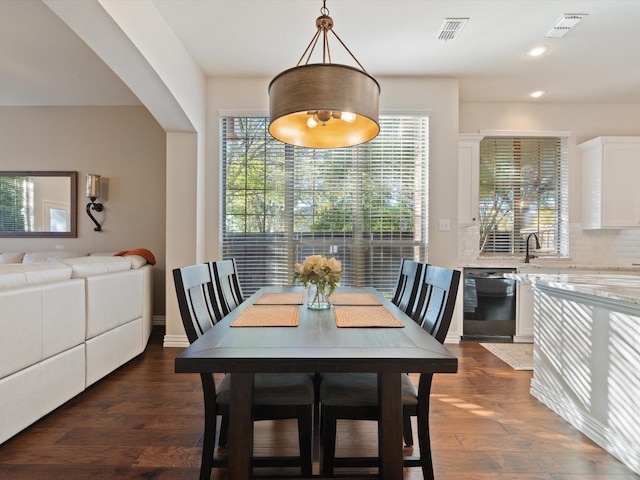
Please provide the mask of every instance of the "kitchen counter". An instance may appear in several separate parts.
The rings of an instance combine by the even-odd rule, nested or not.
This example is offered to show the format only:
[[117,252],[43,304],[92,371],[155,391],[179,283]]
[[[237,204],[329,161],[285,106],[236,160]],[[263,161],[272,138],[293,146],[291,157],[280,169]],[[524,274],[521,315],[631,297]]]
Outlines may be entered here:
[[559,274],[525,273],[508,274],[513,278],[533,286],[533,311],[534,370],[531,385],[531,394],[640,475],[640,411],[636,406],[640,393],[640,276],[606,272],[595,274],[567,273]]
[[591,265],[574,263],[571,259],[562,259],[554,257],[542,257],[532,259],[529,263],[525,263],[523,258],[513,257],[487,257],[464,261],[459,263],[459,268],[514,268],[519,272],[536,272],[541,271],[557,273],[569,273],[578,271],[601,272],[610,272],[624,274],[635,274],[640,275],[640,265],[628,264],[630,265]]
[[589,295],[627,303],[640,304],[640,275],[613,274],[608,271],[603,273],[594,275],[590,274],[576,274],[566,273],[558,274],[524,273],[505,274],[506,277],[521,281],[561,290]]

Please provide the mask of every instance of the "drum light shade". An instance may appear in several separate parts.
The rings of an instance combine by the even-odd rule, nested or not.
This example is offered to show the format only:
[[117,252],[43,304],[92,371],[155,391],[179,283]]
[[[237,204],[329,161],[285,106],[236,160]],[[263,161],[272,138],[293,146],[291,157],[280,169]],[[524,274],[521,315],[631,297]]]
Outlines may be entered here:
[[[322,15],[316,19],[317,32],[296,66],[280,73],[269,84],[270,108],[270,121],[269,132],[275,138],[285,143],[302,147],[324,149],[348,147],[364,143],[376,137],[380,129],[378,124],[380,87],[377,81],[367,73],[332,29],[334,21],[328,15],[328,11],[324,5],[321,10]],[[332,33],[361,68],[331,63],[327,33]],[[323,63],[308,63],[317,41],[323,34]],[[300,64],[308,52],[307,64]]]
[[[376,80],[364,71],[348,66],[336,64],[309,64],[292,68],[281,73],[273,79],[269,87],[270,103],[270,132],[273,137],[286,143],[298,146],[321,149],[347,147],[365,143],[379,134],[378,115],[378,104],[380,88]],[[343,113],[355,114],[354,118]],[[308,124],[316,122],[313,127]]]

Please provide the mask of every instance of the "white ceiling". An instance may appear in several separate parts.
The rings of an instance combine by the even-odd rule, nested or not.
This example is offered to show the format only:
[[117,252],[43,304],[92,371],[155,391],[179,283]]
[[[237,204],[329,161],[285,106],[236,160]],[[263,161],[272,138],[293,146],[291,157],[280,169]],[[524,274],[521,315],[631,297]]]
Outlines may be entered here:
[[[584,103],[640,103],[640,43],[637,38],[640,24],[640,0],[326,0],[335,24],[334,30],[372,76],[422,76],[455,77],[460,80],[460,101]],[[207,76],[263,76],[269,78],[296,64],[315,32],[315,19],[320,13],[322,0],[150,0],[193,58]],[[0,105],[123,105],[139,103],[137,99],[109,68],[40,0],[0,0]],[[583,13],[589,15],[564,38],[544,38],[545,33],[565,13]],[[447,42],[435,39],[445,17],[468,17],[469,21],[457,39]],[[333,63],[353,64],[336,41],[330,40]],[[523,52],[537,44],[547,44],[551,50],[541,58],[526,58]],[[527,93],[542,88],[548,93],[535,101]]]

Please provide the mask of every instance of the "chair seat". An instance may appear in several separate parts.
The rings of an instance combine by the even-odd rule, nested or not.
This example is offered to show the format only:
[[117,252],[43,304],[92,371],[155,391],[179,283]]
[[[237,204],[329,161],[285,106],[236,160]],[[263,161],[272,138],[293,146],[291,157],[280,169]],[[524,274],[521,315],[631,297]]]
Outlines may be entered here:
[[[288,405],[292,406],[299,405],[310,405],[314,403],[315,395],[313,375],[308,373],[292,374],[264,373],[255,374],[254,387],[254,405]],[[228,374],[223,377],[217,390],[217,395],[216,400],[219,405],[228,405],[230,401],[230,376],[233,374]]]
[[[362,406],[377,406],[377,373],[322,373],[320,379],[320,403],[324,406],[332,407],[337,406],[341,407]],[[407,374],[401,374],[402,396],[402,401],[403,405],[417,405],[418,401],[418,393],[416,388]],[[348,391],[348,395],[344,394]]]

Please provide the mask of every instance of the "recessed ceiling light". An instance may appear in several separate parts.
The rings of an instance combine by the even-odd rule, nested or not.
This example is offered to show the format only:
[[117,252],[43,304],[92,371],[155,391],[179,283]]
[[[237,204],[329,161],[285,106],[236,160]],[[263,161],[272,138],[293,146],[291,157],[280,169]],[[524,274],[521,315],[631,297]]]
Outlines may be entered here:
[[529,57],[537,57],[543,55],[549,51],[549,46],[547,45],[540,45],[531,48],[525,52],[525,55]]
[[538,98],[542,96],[546,93],[546,90],[537,90],[530,93],[529,96],[534,98]]

